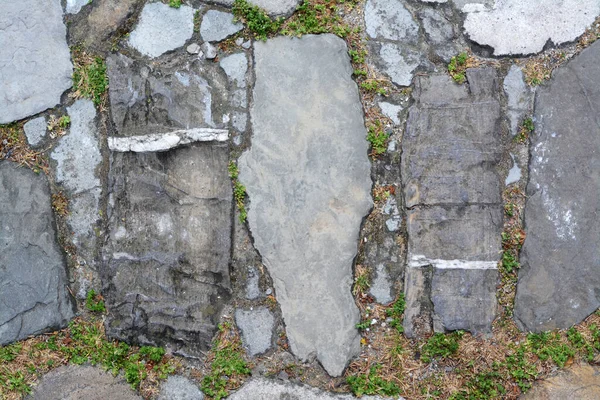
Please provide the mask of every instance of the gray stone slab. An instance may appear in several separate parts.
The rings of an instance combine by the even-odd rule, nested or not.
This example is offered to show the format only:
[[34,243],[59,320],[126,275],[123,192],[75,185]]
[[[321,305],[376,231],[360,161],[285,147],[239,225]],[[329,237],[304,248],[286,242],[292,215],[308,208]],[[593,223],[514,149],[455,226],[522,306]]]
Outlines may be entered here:
[[519,132],[519,128],[524,118],[531,112],[533,108],[534,92],[525,82],[523,73],[520,67],[516,65],[512,65],[504,81],[503,85],[507,100],[508,111],[507,112],[510,124],[511,133],[514,137]]
[[45,174],[36,174],[30,170],[4,160],[0,165],[0,305],[0,345],[23,339],[30,335],[64,327],[74,315],[71,300],[67,290],[67,281],[65,261],[56,240],[55,224],[51,206],[49,186]]
[[250,356],[255,356],[264,352],[271,348],[273,330],[275,321],[272,313],[266,307],[262,307],[251,310],[238,309],[235,313],[235,321],[242,334],[243,344]]
[[[355,400],[354,396],[350,394],[331,393],[305,385],[300,385],[262,378],[257,379],[253,379],[244,384],[239,390],[229,396],[228,399],[233,400],[265,400],[269,399],[304,400]],[[360,399],[369,400],[384,400],[384,398],[379,396],[364,396]],[[405,400],[401,397],[398,397],[394,400]]]
[[72,66],[69,49],[66,42],[66,28],[62,19],[62,9],[60,0],[24,0],[20,1],[0,1],[0,48],[2,52],[0,68],[0,124],[8,123],[41,112],[58,104],[62,94],[72,86]]
[[248,68],[248,60],[245,53],[236,53],[223,58],[219,63],[222,69],[224,70],[232,84],[240,88],[246,88],[246,75]]
[[37,146],[44,138],[46,134],[47,129],[47,125],[45,117],[40,117],[33,119],[24,124],[23,128],[28,142],[32,146]]
[[135,393],[127,382],[122,377],[118,378],[100,368],[88,366],[63,366],[52,371],[43,376],[35,388],[34,393],[26,398],[29,400],[103,400],[107,399],[116,400],[141,400],[142,398]]
[[399,125],[401,121],[400,120],[399,113],[403,110],[402,106],[386,102],[379,102],[379,106],[382,112],[386,117],[390,118],[394,124]]
[[392,283],[389,275],[384,265],[379,263],[374,273],[374,278],[371,283],[369,290],[369,294],[371,294],[375,300],[377,302],[384,305],[391,303],[394,299],[392,295]]
[[158,400],[204,400],[204,395],[200,390],[197,385],[185,377],[177,375],[170,376],[162,386]]
[[146,64],[119,54],[107,57],[107,70],[110,82],[109,92],[112,118],[117,131],[116,136],[129,136],[162,133],[195,128],[226,128],[222,117],[227,114],[228,85],[225,75],[218,66],[211,62],[197,60],[191,61],[182,61],[176,57],[170,58],[160,65]]
[[403,140],[402,172],[405,184],[405,206],[447,204],[500,203],[502,186],[495,165],[499,162],[501,153],[500,142],[500,106],[497,96],[497,83],[494,69],[483,69],[478,72],[469,69],[468,74],[470,89],[463,85],[456,85],[447,74],[418,78],[413,93],[416,103],[410,109],[406,133]]
[[444,61],[449,62],[453,56],[461,52],[461,48],[457,41],[458,36],[453,24],[441,11],[431,8],[424,8],[417,13],[422,22],[423,29],[426,35],[427,41],[431,46],[434,53]]
[[364,12],[365,16],[366,32],[371,39],[384,39],[396,41],[401,41],[405,43],[415,44],[418,40],[418,35],[419,27],[408,10],[407,10],[402,1],[394,0],[368,0],[365,6]]
[[330,375],[340,376],[351,357],[359,353],[359,336],[355,326],[359,319],[359,313],[351,294],[353,261],[357,251],[357,241],[361,221],[372,206],[370,167],[362,109],[356,85],[351,79],[352,71],[345,43],[333,35],[307,35],[300,39],[280,37],[255,44],[256,81],[251,112],[254,132],[251,149],[241,156],[239,163],[241,182],[246,185],[250,201],[248,221],[258,250],[274,281],[277,297],[281,307],[292,351],[304,361],[315,354]]
[[192,37],[194,28],[194,9],[188,5],[183,5],[178,8],[173,8],[166,4],[159,2],[146,4],[142,10],[138,24],[131,33],[128,40],[128,44],[144,55],[154,58],[159,56],[167,52],[181,47]]
[[226,145],[198,144],[159,153],[113,153],[110,176],[109,238],[105,248],[101,273],[108,312],[106,327],[110,337],[141,344],[166,345],[179,354],[198,357],[209,348],[218,323],[221,309],[230,296],[229,262],[231,242],[232,194],[228,170],[228,149]]
[[536,332],[557,328],[567,328],[579,322],[600,307],[600,258],[597,251],[600,246],[600,157],[600,42],[596,42],[565,66],[555,71],[549,85],[538,88],[535,115],[535,132],[531,137],[529,176],[525,214],[526,238],[520,258],[521,264],[515,304],[515,319],[522,329]]
[[259,283],[260,276],[257,270],[253,267],[249,266],[247,269],[246,293],[246,299],[253,300],[259,298],[261,294]]
[[200,34],[203,40],[209,42],[218,42],[242,30],[243,28],[243,24],[233,21],[234,18],[233,14],[216,10],[209,10],[204,15],[200,27]]
[[471,40],[481,45],[490,46],[494,49],[494,55],[524,55],[541,52],[549,40],[555,45],[573,41],[583,34],[600,14],[600,3],[596,0],[506,0],[495,4],[491,9],[472,8],[466,17],[464,24],[465,32]]

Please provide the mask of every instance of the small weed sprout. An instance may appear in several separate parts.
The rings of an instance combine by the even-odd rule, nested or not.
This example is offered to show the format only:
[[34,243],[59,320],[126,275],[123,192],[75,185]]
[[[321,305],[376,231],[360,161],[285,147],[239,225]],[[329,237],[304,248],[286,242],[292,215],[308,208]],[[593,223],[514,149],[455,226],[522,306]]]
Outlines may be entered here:
[[245,206],[246,190],[245,186],[240,183],[238,178],[239,174],[238,168],[235,162],[231,161],[228,167],[229,175],[232,181],[233,185],[233,196],[239,211],[240,212],[239,219],[241,223],[245,222],[247,218],[247,211]]
[[462,52],[456,56],[452,57],[450,62],[447,68],[449,73],[456,83],[461,84],[466,81],[466,74],[467,62],[469,57],[466,52]]
[[387,317],[391,318],[390,326],[396,328],[399,334],[404,332],[402,320],[406,305],[405,299],[404,297],[404,293],[400,293],[397,300],[393,303],[391,307],[386,310]]
[[382,123],[377,119],[374,124],[371,124],[368,128],[368,132],[367,139],[370,144],[372,149],[371,154],[374,158],[386,152],[387,147],[388,135],[383,131]]
[[236,20],[244,22],[249,30],[253,33],[255,37],[261,40],[266,40],[268,36],[276,33],[281,27],[283,20],[282,18],[276,19],[271,19],[266,12],[257,6],[251,4],[246,0],[235,0],[233,4],[233,12]]
[[524,119],[519,130],[518,134],[516,135],[514,140],[518,143],[525,143],[527,140],[530,134],[533,133],[535,128],[534,123],[532,118],[528,118]]
[[89,311],[101,313],[105,312],[106,310],[104,302],[102,296],[96,293],[94,289],[92,289],[87,293],[86,300],[86,307]]
[[459,348],[459,341],[465,332],[457,331],[449,334],[436,333],[429,338],[422,348],[422,361],[428,363],[435,358],[445,358],[456,354]]
[[169,0],[169,6],[173,8],[180,8],[182,4],[182,0]]
[[351,391],[357,396],[368,395],[396,396],[400,394],[400,388],[395,383],[385,379],[378,374],[379,369],[381,369],[381,365],[373,365],[370,369],[368,374],[360,374],[352,376],[348,376],[346,379]]
[[106,63],[99,57],[91,57],[86,53],[78,49],[73,49],[73,56],[74,67],[73,80],[73,87],[74,93],[71,95],[76,98],[87,98],[92,100],[97,107],[102,103],[104,95],[108,88],[108,78],[106,72]]

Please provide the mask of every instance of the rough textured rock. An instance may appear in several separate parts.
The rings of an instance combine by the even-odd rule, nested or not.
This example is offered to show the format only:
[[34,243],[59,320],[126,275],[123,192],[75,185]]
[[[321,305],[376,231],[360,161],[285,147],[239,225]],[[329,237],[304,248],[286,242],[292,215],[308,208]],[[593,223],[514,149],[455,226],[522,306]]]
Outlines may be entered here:
[[247,270],[247,276],[246,299],[253,300],[259,298],[261,294],[259,283],[260,278],[259,274],[255,268],[250,266]]
[[523,329],[537,332],[557,328],[567,328],[579,322],[600,307],[600,258],[597,253],[600,242],[600,171],[600,42],[596,42],[565,66],[555,71],[549,85],[538,88],[535,114],[535,132],[531,137],[529,177],[525,215],[526,238],[520,259],[522,266],[520,271],[515,304],[515,318]]
[[64,259],[56,240],[56,234],[50,200],[50,191],[45,175],[35,173],[28,169],[19,167],[13,163],[4,160],[0,165],[0,304],[0,346],[44,331],[63,327],[73,315],[72,305],[67,289],[67,279]]
[[600,398],[600,368],[584,364],[580,364],[561,371],[548,378],[536,382],[528,392],[520,397],[521,400],[562,400],[566,399],[589,400],[595,400]]
[[399,125],[401,121],[400,122],[399,114],[403,109],[403,107],[401,106],[386,102],[379,102],[379,106],[383,114],[387,117],[391,119],[394,124]]
[[227,128],[222,118],[227,114],[224,108],[227,104],[228,92],[226,78],[218,66],[211,62],[196,60],[180,61],[176,56],[159,65],[148,65],[119,54],[107,57],[107,70],[110,82],[109,90],[112,118],[117,130],[117,136],[146,135],[152,133],[160,133],[197,128]]
[[452,57],[460,52],[460,48],[456,41],[458,35],[453,25],[441,11],[431,8],[425,8],[419,11],[418,16],[422,20],[422,25],[429,43],[433,47],[434,53],[444,61],[449,62]]
[[241,331],[244,346],[247,350],[249,355],[255,356],[266,351],[271,347],[272,339],[272,334],[275,320],[271,312],[267,308],[262,307],[252,310],[246,310],[238,309],[235,313],[235,318],[236,324]]
[[243,29],[243,24],[237,22],[233,22],[234,17],[233,14],[216,10],[209,10],[204,15],[200,27],[200,34],[203,40],[209,42],[218,42],[238,32]]
[[542,51],[548,40],[557,45],[572,41],[584,33],[585,29],[593,23],[596,17],[600,15],[600,3],[596,0],[505,0],[496,4],[492,9],[477,9],[467,15],[464,25],[465,32],[471,40],[481,45],[491,46],[494,50],[494,55],[526,55]]
[[175,8],[160,2],[146,4],[142,10],[138,24],[131,33],[128,41],[129,45],[136,49],[141,53],[152,58],[157,57],[167,52],[181,47],[192,37],[194,28],[194,9],[186,5]]
[[507,97],[508,114],[510,125],[511,133],[514,137],[518,133],[519,127],[524,119],[531,111],[533,107],[534,93],[532,89],[525,82],[523,73],[520,67],[516,65],[512,65],[507,75],[504,80],[504,90]]
[[62,8],[59,0],[24,0],[20,1],[0,1],[0,49],[2,49],[2,60],[0,67],[0,124],[8,123],[41,112],[58,104],[63,93],[72,86],[72,68],[69,49],[66,42],[66,29],[62,19]]
[[94,105],[91,100],[77,100],[67,111],[71,119],[71,123],[68,134],[60,138],[58,144],[51,154],[51,158],[56,162],[56,181],[70,192],[69,214],[67,220],[73,232],[73,242],[78,248],[78,252],[89,264],[93,258],[97,237],[95,229],[96,222],[100,216],[98,210],[101,191],[101,183],[96,170],[102,161],[98,131],[95,124],[96,112]]
[[394,299],[392,296],[392,284],[390,280],[390,277],[384,265],[383,264],[379,264],[376,269],[374,278],[369,289],[369,292],[374,298],[378,303],[386,305],[392,302]]
[[187,144],[195,142],[207,142],[214,141],[223,142],[228,140],[228,130],[218,129],[196,128],[196,129],[174,131],[163,134],[153,134],[123,137],[108,137],[108,146],[110,150],[124,152],[128,151],[139,152],[147,152],[164,151]]
[[[288,383],[260,378],[262,379],[253,379],[244,384],[238,391],[230,395],[227,399],[234,400],[264,400],[268,399],[305,400],[353,400],[356,398],[349,394],[336,394],[323,391],[319,389],[308,386]],[[360,399],[369,400],[385,400],[380,396],[364,396]],[[395,400],[404,400],[401,396]]]
[[109,336],[130,342],[170,346],[176,353],[198,357],[201,351],[208,349],[219,319],[219,314],[223,304],[231,296],[228,263],[230,254],[232,195],[227,169],[228,161],[228,146],[200,144],[160,153],[113,153],[110,177],[109,240],[104,249],[104,264],[101,272],[108,313],[106,328]]
[[435,332],[462,329],[475,333],[490,332],[496,309],[495,287],[498,278],[497,263],[501,249],[501,234],[503,225],[502,184],[496,166],[500,159],[500,109],[496,71],[490,68],[467,70],[469,87],[455,84],[447,74],[418,77],[413,95],[416,101],[410,110],[403,145],[402,174],[405,181],[404,193],[407,210],[408,251],[409,269],[406,276],[405,290],[407,299],[406,332],[408,336],[426,333],[431,329],[427,325],[432,322]]
[[175,375],[169,377],[166,382],[162,386],[158,400],[204,400],[204,395],[194,383],[188,379],[182,376]]
[[355,326],[360,317],[351,294],[353,260],[356,254],[360,223],[372,205],[370,194],[371,183],[366,135],[357,88],[351,78],[352,70],[344,41],[332,35],[308,35],[298,39],[281,37],[255,44],[256,81],[254,92],[254,104],[251,111],[254,131],[251,149],[242,155],[239,162],[240,179],[246,186],[250,201],[248,220],[258,250],[273,279],[285,322],[292,351],[302,360],[314,353],[330,375],[339,376],[348,362],[359,350],[359,336]]
[[26,398],[29,400],[103,400],[107,399],[116,400],[141,400],[141,397],[136,394],[124,379],[115,377],[108,372],[104,371],[100,368],[88,366],[63,366],[48,373],[42,378],[36,387],[34,393]]
[[36,146],[42,141],[46,134],[47,126],[45,117],[39,117],[24,123],[24,131],[27,138],[28,143],[32,146]]

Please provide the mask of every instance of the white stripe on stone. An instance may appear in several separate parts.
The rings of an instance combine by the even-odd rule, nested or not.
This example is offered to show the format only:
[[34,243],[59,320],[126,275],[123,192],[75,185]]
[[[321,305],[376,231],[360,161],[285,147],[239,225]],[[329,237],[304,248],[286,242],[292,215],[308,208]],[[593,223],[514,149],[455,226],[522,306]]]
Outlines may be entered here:
[[456,260],[429,259],[423,255],[410,255],[408,264],[409,268],[420,268],[432,265],[431,266],[438,269],[498,269],[498,263],[495,261],[476,261]]
[[181,130],[165,133],[125,137],[108,137],[108,146],[111,151],[124,152],[150,152],[165,151],[183,145],[195,142],[203,142],[214,141],[223,142],[228,140],[228,130],[205,128],[196,128],[198,129]]

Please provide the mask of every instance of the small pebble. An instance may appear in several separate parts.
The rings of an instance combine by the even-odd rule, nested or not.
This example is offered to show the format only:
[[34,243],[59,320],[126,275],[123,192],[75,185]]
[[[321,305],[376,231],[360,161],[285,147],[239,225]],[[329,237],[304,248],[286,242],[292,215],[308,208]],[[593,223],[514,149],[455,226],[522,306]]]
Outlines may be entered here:
[[249,40],[245,42],[241,45],[244,49],[249,49],[251,45],[251,41]]
[[212,59],[216,58],[217,54],[217,50],[215,46],[214,46],[208,42],[204,42],[201,46],[201,50],[202,50],[204,54],[206,59]]
[[244,42],[242,37],[238,38],[235,40],[235,44],[238,46],[241,46],[243,43]]
[[265,292],[267,296],[272,294],[272,290],[271,288],[267,288]]
[[189,54],[199,54],[201,50],[200,45],[196,44],[198,43],[193,43],[188,46],[187,47],[186,49]]

